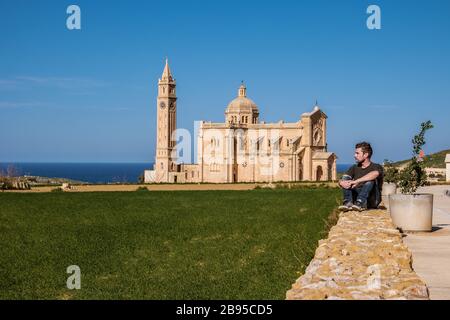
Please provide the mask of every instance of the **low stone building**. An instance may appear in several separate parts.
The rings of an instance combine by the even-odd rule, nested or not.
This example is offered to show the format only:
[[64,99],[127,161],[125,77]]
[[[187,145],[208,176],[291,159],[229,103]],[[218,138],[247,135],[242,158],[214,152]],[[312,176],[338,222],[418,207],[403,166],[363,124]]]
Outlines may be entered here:
[[225,110],[225,121],[217,123],[201,121],[197,137],[197,164],[178,163],[176,156],[177,152],[173,135],[176,125],[176,113],[177,107],[176,84],[167,61],[162,76],[158,83],[157,114],[157,145],[154,170],[145,170],[144,179],[146,183],[157,182],[181,183],[194,182],[227,183],[242,182],[301,181],[319,181],[336,180],[336,154],[327,151],[326,122],[328,117],[316,104],[311,112],[303,113],[298,121],[290,123],[283,122],[267,123],[259,120],[260,114],[257,105],[247,97],[247,87],[243,84],[239,87],[237,97],[230,102]]
[[425,168],[425,171],[427,175],[428,179],[428,181],[433,182],[437,182],[442,180],[446,175],[446,169],[444,168]]

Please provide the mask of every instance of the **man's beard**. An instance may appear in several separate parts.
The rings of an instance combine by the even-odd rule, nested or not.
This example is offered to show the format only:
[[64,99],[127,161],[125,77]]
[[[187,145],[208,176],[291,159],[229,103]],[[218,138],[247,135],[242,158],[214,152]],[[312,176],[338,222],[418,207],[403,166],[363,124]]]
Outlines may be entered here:
[[360,164],[365,161],[363,160],[357,160],[355,159],[356,164]]

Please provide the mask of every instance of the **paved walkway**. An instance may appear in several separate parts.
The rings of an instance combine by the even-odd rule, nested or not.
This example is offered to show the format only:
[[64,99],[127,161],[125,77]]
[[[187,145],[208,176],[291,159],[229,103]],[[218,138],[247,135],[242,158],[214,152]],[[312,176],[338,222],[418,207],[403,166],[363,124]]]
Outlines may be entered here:
[[450,190],[450,186],[433,186],[421,188],[418,192],[429,193],[434,193],[433,232],[429,233],[421,233],[407,234],[404,241],[412,252],[413,258],[413,267],[416,272],[426,283],[429,289],[431,299],[441,299],[450,300],[450,197],[444,195],[445,190]]

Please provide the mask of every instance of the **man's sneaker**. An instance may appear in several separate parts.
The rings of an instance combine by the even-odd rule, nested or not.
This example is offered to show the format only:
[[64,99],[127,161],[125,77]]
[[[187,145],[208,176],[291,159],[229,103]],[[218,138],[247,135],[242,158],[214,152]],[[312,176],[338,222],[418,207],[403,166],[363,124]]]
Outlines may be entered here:
[[338,210],[344,212],[348,211],[352,209],[353,203],[349,202],[350,203],[345,203],[345,204],[338,207]]
[[361,212],[362,211],[367,210],[367,207],[362,205],[362,202],[358,201],[355,201],[357,202],[353,205],[352,205],[351,209],[357,211]]

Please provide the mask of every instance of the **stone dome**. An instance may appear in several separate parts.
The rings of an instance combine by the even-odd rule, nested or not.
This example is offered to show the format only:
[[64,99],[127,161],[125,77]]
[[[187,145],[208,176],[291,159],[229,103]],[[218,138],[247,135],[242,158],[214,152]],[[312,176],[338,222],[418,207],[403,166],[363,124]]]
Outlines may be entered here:
[[244,113],[259,113],[257,105],[250,99],[246,97],[246,88],[244,84],[242,84],[239,89],[238,97],[231,101],[228,105],[226,109],[226,113],[239,113],[237,114]]

